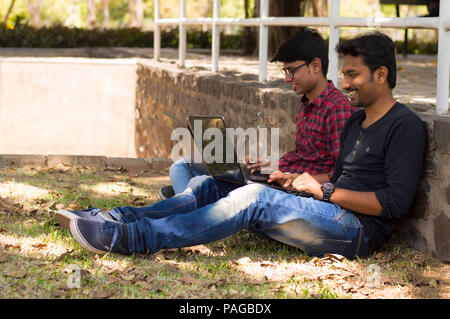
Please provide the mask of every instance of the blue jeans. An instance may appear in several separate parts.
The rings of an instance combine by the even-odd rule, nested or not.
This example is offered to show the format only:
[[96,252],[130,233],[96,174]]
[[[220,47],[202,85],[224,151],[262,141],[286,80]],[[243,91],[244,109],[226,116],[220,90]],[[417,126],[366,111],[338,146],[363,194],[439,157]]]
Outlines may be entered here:
[[209,175],[207,170],[202,163],[187,163],[185,159],[180,159],[173,163],[170,168],[169,173],[169,177],[170,177],[175,194],[178,194],[182,192],[186,189],[189,182],[193,177],[204,175]]
[[259,184],[251,184],[237,188],[220,182],[209,176],[201,176],[192,180],[186,191],[166,200],[157,202],[150,206],[138,208],[126,207],[113,209],[110,213],[121,221],[127,224],[130,251],[141,253],[146,252],[155,253],[161,249],[185,247],[217,241],[245,229],[264,235],[300,249],[308,255],[322,255],[326,253],[337,253],[351,259],[357,256],[364,256],[368,250],[364,228],[353,213],[335,204],[293,195]]

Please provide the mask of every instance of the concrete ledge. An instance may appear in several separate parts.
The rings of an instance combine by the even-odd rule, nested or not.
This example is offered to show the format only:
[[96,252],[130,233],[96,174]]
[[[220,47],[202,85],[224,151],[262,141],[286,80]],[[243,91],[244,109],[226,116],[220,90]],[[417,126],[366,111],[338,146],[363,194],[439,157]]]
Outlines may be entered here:
[[19,155],[13,154],[11,155],[5,154],[0,156],[0,168],[11,167],[25,167],[48,168],[54,168],[61,164],[68,166],[81,166],[91,168],[95,168],[117,170],[125,170],[129,172],[154,171],[161,170],[169,168],[172,163],[171,159],[163,158],[130,158],[116,157],[94,156],[62,155]]
[[132,59],[97,59],[62,57],[43,58],[27,57],[0,58],[0,136],[0,154],[68,154],[93,156],[136,157],[134,136],[135,96],[137,76],[136,71],[136,62]]
[[43,155],[17,155],[0,155],[0,168],[9,167],[47,167],[47,156]]

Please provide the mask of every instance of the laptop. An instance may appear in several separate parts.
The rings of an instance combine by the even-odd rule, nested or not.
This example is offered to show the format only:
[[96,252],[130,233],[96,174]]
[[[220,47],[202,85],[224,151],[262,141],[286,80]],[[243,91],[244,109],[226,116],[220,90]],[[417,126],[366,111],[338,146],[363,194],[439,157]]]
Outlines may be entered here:
[[[172,132],[179,128],[187,128],[191,136],[190,142],[192,142],[188,145],[186,145],[183,140],[182,141],[179,137],[178,142],[180,147],[183,152],[183,154],[194,154],[194,152],[200,152],[195,143],[193,142],[194,138],[190,125],[188,123],[187,125],[173,116],[168,114],[162,111],[162,115],[166,123],[171,131]],[[206,166],[202,171],[206,172]],[[189,147],[189,150],[186,148]]]
[[[208,171],[211,176],[218,180],[230,183],[238,184],[242,185],[256,183],[280,190],[297,196],[308,197],[313,197],[311,193],[284,188],[280,185],[275,183],[268,183],[270,174],[252,173],[250,171],[246,165],[239,163],[236,154],[236,144],[233,143],[234,147],[232,156],[234,157],[232,162],[226,161],[226,146],[230,137],[226,132],[226,128],[227,128],[224,117],[219,115],[190,115],[188,128],[198,148],[203,150],[207,145],[214,141],[201,139],[201,142],[195,139],[196,136],[203,137],[204,132],[209,128],[217,128],[222,134],[222,144],[224,148],[222,154],[222,159],[219,163],[210,159],[205,159],[202,151],[202,160]],[[196,127],[195,121],[201,121],[201,132],[195,132]],[[201,149],[198,145],[202,142]]]

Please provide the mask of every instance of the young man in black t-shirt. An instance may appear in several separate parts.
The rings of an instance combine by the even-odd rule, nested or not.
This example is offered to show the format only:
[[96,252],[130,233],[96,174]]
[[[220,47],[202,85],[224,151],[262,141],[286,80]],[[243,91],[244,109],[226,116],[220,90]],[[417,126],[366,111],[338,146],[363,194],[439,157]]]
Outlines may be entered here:
[[424,124],[418,116],[404,105],[395,101],[391,92],[396,84],[396,63],[393,42],[389,37],[381,33],[377,32],[372,34],[364,35],[340,44],[336,49],[344,58],[342,88],[350,93],[351,104],[362,109],[352,114],[346,123],[341,138],[341,147],[334,176],[328,184],[321,185],[311,176],[307,174],[300,175],[293,183],[294,188],[316,194],[317,199],[324,195],[331,202],[353,212],[363,226],[370,250],[376,249],[392,234],[399,222],[407,213],[413,201],[421,174],[427,138],[426,130]]

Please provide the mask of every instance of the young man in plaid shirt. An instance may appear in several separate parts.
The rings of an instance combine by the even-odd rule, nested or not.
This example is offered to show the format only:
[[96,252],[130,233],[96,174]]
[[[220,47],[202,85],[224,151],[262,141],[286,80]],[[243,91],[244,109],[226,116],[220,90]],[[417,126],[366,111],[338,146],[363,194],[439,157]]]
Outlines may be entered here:
[[[302,96],[297,117],[296,140],[295,150],[287,153],[281,157],[278,164],[279,170],[273,180],[288,188],[293,180],[293,174],[300,174],[306,172],[313,175],[319,175],[319,179],[325,182],[333,175],[340,145],[340,138],[345,122],[356,109],[351,106],[349,100],[326,77],[328,66],[328,55],[322,38],[316,30],[309,28],[301,28],[280,47],[276,55],[272,58],[270,62],[283,62],[282,71],[285,77],[285,82],[290,84],[295,93]],[[256,168],[266,165],[260,162],[249,166],[249,168]]]
[[[351,107],[348,99],[326,77],[328,66],[328,55],[324,41],[316,29],[308,28],[301,28],[281,46],[271,62],[283,62],[282,71],[285,77],[285,82],[290,84],[295,93],[302,96],[297,117],[296,141],[295,150],[289,152],[282,156],[278,163],[279,171],[275,175],[273,181],[287,187],[293,182],[293,176],[289,174],[306,172],[315,175],[320,175],[321,180],[328,181],[333,174],[340,144],[340,136],[345,122],[356,109]],[[185,190],[192,177],[208,174],[201,163],[187,163],[183,158],[171,166],[169,174],[173,185],[162,188],[159,193],[162,199],[168,198]],[[256,159],[253,163],[245,162],[253,172],[271,164]]]

